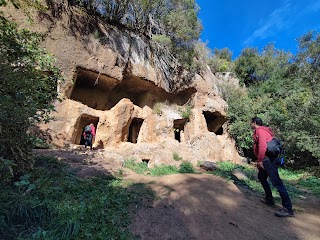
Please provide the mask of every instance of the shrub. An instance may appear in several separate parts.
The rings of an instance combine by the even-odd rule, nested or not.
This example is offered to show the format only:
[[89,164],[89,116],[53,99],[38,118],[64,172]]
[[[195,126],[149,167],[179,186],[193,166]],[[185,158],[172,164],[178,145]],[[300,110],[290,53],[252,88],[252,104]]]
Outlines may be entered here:
[[50,148],[49,144],[42,139],[38,137],[34,136],[30,136],[31,144],[32,144],[32,148],[37,149],[48,149]]
[[171,48],[172,44],[171,39],[165,35],[164,35],[158,34],[160,35],[153,35],[152,37],[152,41],[159,43],[160,45],[169,49]]
[[229,161],[224,161],[226,162],[219,162],[218,164],[218,168],[223,171],[228,172],[232,172],[237,166],[237,165]]
[[124,166],[139,174],[141,174],[145,173],[148,169],[147,163],[145,162],[143,162],[137,163],[135,159],[131,158],[132,159],[125,160],[125,162]]
[[195,170],[193,165],[189,162],[183,162],[179,165],[179,169],[178,172],[181,173],[195,173]]
[[154,104],[153,109],[153,114],[161,115],[162,113],[162,109],[161,111],[162,107],[162,103],[158,102]]
[[186,108],[182,109],[181,107],[178,109],[180,113],[182,118],[188,120],[189,120],[192,114],[192,110],[190,106],[188,105],[184,107]]
[[0,138],[0,155],[7,159],[13,160],[15,165],[12,165],[13,173],[17,175],[23,175],[23,173],[32,167],[31,149],[32,145],[30,138],[27,132],[30,125],[34,123],[38,123],[42,121],[49,122],[49,114],[53,109],[52,101],[57,97],[57,83],[61,78],[59,70],[55,67],[53,58],[44,52],[39,46],[43,36],[38,33],[31,32],[25,29],[19,30],[16,24],[3,17],[0,12],[0,93],[0,106],[1,110],[0,119],[0,132],[1,136],[8,136]]
[[175,161],[179,161],[183,159],[182,158],[178,153],[174,152],[173,154],[173,158]]

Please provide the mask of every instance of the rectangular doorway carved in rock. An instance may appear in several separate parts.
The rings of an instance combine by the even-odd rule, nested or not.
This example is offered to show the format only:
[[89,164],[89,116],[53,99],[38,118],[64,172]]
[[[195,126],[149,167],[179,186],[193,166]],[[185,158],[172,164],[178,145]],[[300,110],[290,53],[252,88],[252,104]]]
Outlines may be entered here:
[[222,135],[223,133],[223,129],[222,125],[227,121],[226,117],[222,116],[221,115],[219,112],[214,112],[204,111],[203,114],[206,120],[208,130],[211,132],[213,132],[217,135]]
[[176,141],[181,142],[183,138],[182,137],[183,131],[184,133],[184,128],[186,121],[186,119],[178,119],[174,120],[173,129],[174,127],[174,134],[175,140],[178,140]]
[[73,143],[76,144],[84,145],[84,139],[83,134],[85,126],[86,126],[92,123],[93,123],[96,129],[99,121],[99,117],[97,117],[85,114],[82,114],[77,122],[77,126],[75,128],[75,132],[73,138],[74,139]]
[[135,143],[137,143],[138,138],[141,127],[143,123],[144,119],[138,118],[133,118],[133,119],[130,125],[129,129],[128,142]]

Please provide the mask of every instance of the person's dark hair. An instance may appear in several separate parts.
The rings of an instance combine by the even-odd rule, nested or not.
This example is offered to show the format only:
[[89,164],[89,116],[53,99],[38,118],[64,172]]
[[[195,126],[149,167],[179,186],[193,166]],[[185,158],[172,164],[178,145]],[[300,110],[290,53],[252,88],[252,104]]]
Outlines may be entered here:
[[250,122],[255,123],[260,126],[263,126],[263,122],[261,118],[257,117],[252,118],[252,121]]

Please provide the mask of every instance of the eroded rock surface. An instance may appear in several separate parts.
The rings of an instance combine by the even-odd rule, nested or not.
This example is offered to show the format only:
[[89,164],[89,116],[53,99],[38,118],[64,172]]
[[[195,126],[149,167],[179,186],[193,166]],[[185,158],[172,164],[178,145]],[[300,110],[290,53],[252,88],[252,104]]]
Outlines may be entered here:
[[188,79],[186,71],[178,71],[174,61],[160,66],[164,57],[159,49],[155,49],[150,41],[144,37],[106,24],[92,18],[75,8],[69,8],[61,12],[57,18],[50,13],[37,14],[33,25],[28,25],[21,13],[8,7],[4,9],[7,15],[21,23],[21,27],[25,27],[45,33],[45,39],[42,46],[57,59],[57,64],[66,80],[59,85],[58,92],[63,101],[55,103],[56,111],[52,113],[53,120],[47,124],[39,125],[38,129],[47,140],[58,147],[73,147],[83,144],[83,128],[88,124],[92,123],[97,127],[94,148],[106,149],[121,155],[125,158],[134,157],[139,160],[146,156],[150,159],[151,166],[155,164],[177,164],[173,159],[172,154],[177,153],[185,161],[189,161],[195,164],[199,161],[222,161],[229,160],[235,162],[240,162],[240,158],[235,147],[234,141],[228,137],[226,126],[226,112],[227,104],[219,95],[217,84],[219,80],[209,69]]

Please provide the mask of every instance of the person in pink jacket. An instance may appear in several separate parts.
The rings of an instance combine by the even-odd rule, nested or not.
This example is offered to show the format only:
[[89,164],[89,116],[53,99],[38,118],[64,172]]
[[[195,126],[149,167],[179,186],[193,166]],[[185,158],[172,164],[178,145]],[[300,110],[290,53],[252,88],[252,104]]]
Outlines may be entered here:
[[272,140],[274,135],[271,129],[263,125],[263,121],[258,117],[254,117],[251,121],[251,127],[254,132],[253,135],[254,147],[254,152],[257,158],[258,178],[262,185],[265,192],[265,198],[260,200],[266,204],[272,206],[274,205],[274,201],[270,187],[267,178],[269,178],[272,184],[277,190],[282,200],[282,204],[283,208],[276,212],[275,211],[275,215],[279,217],[289,217],[294,216],[294,214],[291,201],[287,191],[280,177],[278,172],[278,168],[276,164],[277,156],[269,156],[267,149],[267,144]]
[[85,149],[88,146],[90,146],[91,151],[92,149],[92,144],[93,144],[96,133],[96,131],[95,127],[93,123],[89,124],[91,125],[87,125],[84,129],[84,133],[83,134],[85,141]]

